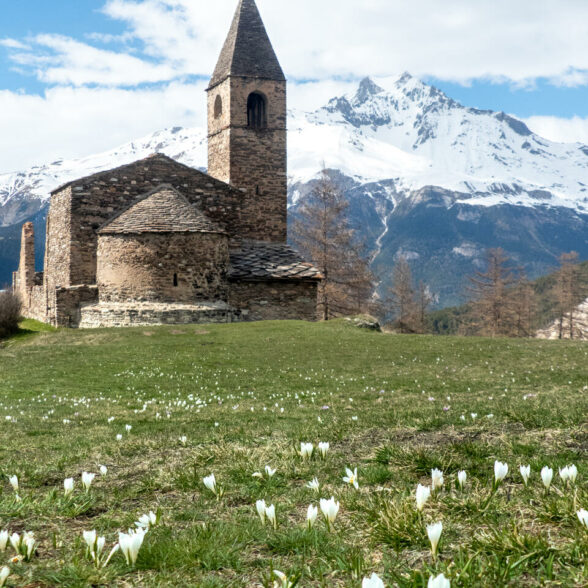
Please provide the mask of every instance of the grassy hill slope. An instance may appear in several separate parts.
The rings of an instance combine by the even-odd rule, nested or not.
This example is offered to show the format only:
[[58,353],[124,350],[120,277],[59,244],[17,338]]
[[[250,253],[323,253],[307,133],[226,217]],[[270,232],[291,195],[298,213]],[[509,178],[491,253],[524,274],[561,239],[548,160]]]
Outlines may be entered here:
[[[12,565],[12,585],[48,586],[233,587],[269,586],[272,568],[301,578],[299,586],[360,587],[362,577],[377,572],[389,586],[424,587],[430,575],[445,572],[455,586],[581,586],[587,579],[588,532],[581,528],[574,510],[588,507],[587,346],[579,343],[396,336],[360,331],[339,320],[329,324],[271,323],[84,331],[58,331],[24,335],[0,348],[2,486],[0,492],[2,526],[11,532],[34,531],[40,546],[31,562]],[[134,570],[118,553],[104,570],[96,570],[86,557],[81,531],[95,529],[106,537],[108,547],[149,510],[161,512],[161,522],[147,534]],[[319,518],[312,532],[305,529],[306,507],[332,495],[342,504],[331,533]],[[429,484],[432,467],[444,470],[446,486],[418,514],[413,494],[418,483]],[[439,560],[432,560],[424,524],[443,520],[444,527]],[[327,458],[303,461],[296,451],[301,442],[331,442]],[[261,498],[277,506],[278,529],[262,525],[254,505]],[[580,470],[575,491],[567,490],[557,477],[557,468],[574,462]],[[510,474],[495,496],[490,491],[496,459],[509,463]],[[537,473],[546,464],[556,469],[555,490],[546,496]],[[108,466],[107,476],[98,475],[88,494],[79,487],[82,471],[97,472],[100,465]],[[201,480],[213,471],[225,494],[218,502]],[[517,466],[530,463],[533,473],[529,489],[523,487]],[[359,490],[343,482],[346,467],[358,468]],[[63,479],[73,476],[77,486],[71,498],[63,497]],[[456,490],[456,473],[464,468],[469,476],[464,491]],[[15,473],[20,478],[19,502],[6,479]],[[304,485],[316,475],[322,486],[318,494]],[[273,477],[255,478],[268,465],[278,470]]]

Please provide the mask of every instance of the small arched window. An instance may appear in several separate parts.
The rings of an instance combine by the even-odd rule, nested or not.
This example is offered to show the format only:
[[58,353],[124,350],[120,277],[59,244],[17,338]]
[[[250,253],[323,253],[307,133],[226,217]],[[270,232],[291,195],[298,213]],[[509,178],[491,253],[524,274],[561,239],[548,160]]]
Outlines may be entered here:
[[173,276],[173,285],[174,287],[178,287],[178,275],[176,272]]
[[255,92],[250,94],[247,101],[247,119],[249,127],[258,129],[267,127],[266,99],[262,94]]
[[214,118],[217,119],[222,115],[222,99],[220,95],[217,95],[215,100],[214,107]]

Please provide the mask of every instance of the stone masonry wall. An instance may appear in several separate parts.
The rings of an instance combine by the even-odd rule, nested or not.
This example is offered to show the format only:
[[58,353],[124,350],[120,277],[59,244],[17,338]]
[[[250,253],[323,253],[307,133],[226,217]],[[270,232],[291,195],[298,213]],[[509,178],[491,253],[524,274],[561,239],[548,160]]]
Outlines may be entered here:
[[[103,234],[99,236],[98,251],[97,281],[100,293],[100,302],[152,301],[167,302],[186,302],[226,300],[228,293],[227,271],[229,262],[228,241],[226,235],[211,233],[144,233],[135,235]],[[178,284],[174,286],[174,275]]]
[[78,286],[69,288],[58,288],[48,292],[49,303],[51,310],[49,317],[49,321],[53,326],[75,328],[79,326],[81,315],[81,305],[98,301],[98,290],[96,286]]
[[[208,91],[208,170],[211,175],[247,192],[243,195],[242,238],[265,241],[285,242],[287,235],[287,112],[286,82],[237,77],[230,77]],[[254,92],[262,94],[266,100],[267,127],[258,129],[249,128],[247,122],[247,97]],[[217,100],[219,96],[222,102],[222,114],[218,117]]]
[[[70,251],[68,285],[96,284],[97,230],[118,211],[132,203],[149,191],[164,183],[170,184],[201,210],[231,236],[238,240],[240,233],[240,219],[243,194],[204,174],[161,155],[156,155],[147,159],[84,179],[83,183],[77,182],[52,196],[48,237],[48,248],[50,257],[63,241]],[[53,219],[68,191],[71,191],[71,239],[69,230],[58,229]],[[63,255],[54,260],[47,261],[61,270]]]
[[248,321],[271,320],[302,320],[313,321],[317,320],[317,281],[285,281],[261,282],[230,282],[229,305],[242,312],[242,319]]
[[44,281],[46,289],[51,290],[57,287],[67,287],[71,285],[71,255],[72,243],[71,239],[72,221],[71,211],[72,207],[72,189],[68,187],[52,196],[47,220],[46,243],[44,269]]
[[203,306],[175,304],[154,304],[136,303],[132,304],[115,303],[82,306],[80,328],[125,327],[168,324],[173,325],[223,323],[239,322],[240,318],[239,314],[234,312],[225,304],[221,303]]
[[23,225],[21,235],[21,243],[19,267],[19,293],[24,302],[30,289],[34,286],[35,280],[35,244],[33,223],[28,222]]
[[41,284],[40,286],[35,286],[29,290],[28,297],[28,302],[25,315],[27,318],[31,318],[43,322],[47,321],[47,301],[45,289]]

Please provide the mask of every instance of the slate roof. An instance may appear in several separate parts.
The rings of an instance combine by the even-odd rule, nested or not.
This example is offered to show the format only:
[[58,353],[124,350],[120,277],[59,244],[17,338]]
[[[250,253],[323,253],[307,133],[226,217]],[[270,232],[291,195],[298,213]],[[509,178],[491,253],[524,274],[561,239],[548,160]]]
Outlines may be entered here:
[[240,76],[267,79],[278,81],[285,81],[285,77],[271,43],[257,7],[254,0],[240,0],[229,32],[210,82],[209,89],[225,80],[229,76]]
[[275,243],[244,243],[239,251],[232,251],[230,255],[231,266],[229,277],[234,280],[261,281],[270,279],[283,280],[295,279],[306,280],[316,280],[321,279],[320,271],[310,263],[303,260],[299,253],[287,244]]
[[146,194],[140,199],[118,213],[103,225],[98,232],[102,234],[120,234],[193,232],[222,233],[223,231],[218,227],[180,193],[170,185],[163,184]]

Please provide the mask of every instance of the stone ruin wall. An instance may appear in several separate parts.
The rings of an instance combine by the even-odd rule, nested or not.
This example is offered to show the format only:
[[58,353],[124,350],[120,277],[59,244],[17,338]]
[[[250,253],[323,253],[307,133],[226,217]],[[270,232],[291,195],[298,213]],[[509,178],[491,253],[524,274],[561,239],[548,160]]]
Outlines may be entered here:
[[[200,209],[230,235],[236,237],[240,235],[240,218],[243,193],[229,188],[197,171],[160,156],[88,178],[86,185],[73,185],[53,195],[50,209],[54,209],[53,200],[57,200],[55,210],[50,213],[50,222],[48,226],[48,247],[47,268],[53,266],[63,275],[62,267],[67,265],[66,283],[57,285],[65,286],[80,285],[91,285],[96,283],[97,252],[97,230],[118,211],[132,203],[145,193],[163,183],[169,183]],[[71,211],[67,222],[53,222],[53,218],[60,214],[59,209],[66,208],[67,191],[71,191]]]
[[[146,233],[142,234],[103,234],[99,236],[97,277],[100,302],[152,301],[157,302],[196,303],[200,301],[226,301],[228,297],[227,271],[229,262],[228,240],[225,234],[207,233]],[[174,286],[174,273],[177,277],[177,286]]]
[[317,321],[317,281],[267,281],[266,282],[242,281],[235,281],[230,283],[229,304],[241,312],[243,320],[250,321],[273,320],[296,320]]
[[[243,202],[242,238],[262,241],[287,242],[287,119],[286,82],[234,77],[229,78],[208,91],[208,174],[247,192]],[[267,128],[255,129],[247,127],[247,98],[253,91],[263,94],[266,99]],[[215,118],[215,105],[217,97],[221,98],[223,107],[221,116]]]
[[22,228],[20,258],[18,271],[13,272],[13,290],[20,298],[22,305],[22,310],[23,316],[42,321],[46,321],[47,309],[45,291],[43,284],[43,280],[44,272],[35,272],[35,240],[33,224],[29,222],[24,224]]
[[49,317],[49,321],[53,326],[74,328],[78,327],[81,319],[81,305],[93,303],[98,300],[98,288],[95,286],[83,286],[85,285],[66,288],[59,288],[47,293],[50,303],[52,311]]
[[[52,195],[47,220],[45,259],[44,269],[45,273],[45,287],[49,290],[53,290],[58,287],[64,288],[73,284],[71,277],[71,257],[73,244],[70,237],[72,228],[72,192],[71,187],[67,187]],[[50,314],[54,309],[50,308]]]

